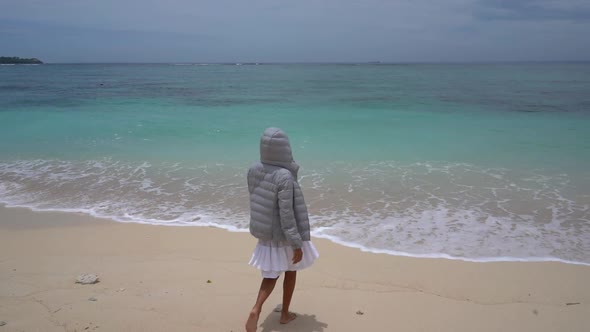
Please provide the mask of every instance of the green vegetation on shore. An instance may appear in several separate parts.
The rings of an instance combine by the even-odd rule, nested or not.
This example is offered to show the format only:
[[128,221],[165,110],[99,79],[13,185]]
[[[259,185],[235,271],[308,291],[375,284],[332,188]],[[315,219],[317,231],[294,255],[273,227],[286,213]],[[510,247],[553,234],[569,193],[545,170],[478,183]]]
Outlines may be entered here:
[[36,58],[30,58],[10,57],[0,57],[0,64],[42,64],[44,63],[40,60]]

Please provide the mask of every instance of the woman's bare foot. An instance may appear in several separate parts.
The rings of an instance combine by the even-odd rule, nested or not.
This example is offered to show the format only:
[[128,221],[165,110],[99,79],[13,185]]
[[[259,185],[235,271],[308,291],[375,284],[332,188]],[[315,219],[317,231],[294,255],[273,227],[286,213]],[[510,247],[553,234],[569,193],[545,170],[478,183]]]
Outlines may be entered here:
[[245,325],[246,332],[255,332],[257,329],[257,325],[259,317],[259,313],[252,311],[249,315],[248,319]]
[[281,313],[280,324],[286,324],[293,320],[297,317],[296,314],[289,312],[287,313]]

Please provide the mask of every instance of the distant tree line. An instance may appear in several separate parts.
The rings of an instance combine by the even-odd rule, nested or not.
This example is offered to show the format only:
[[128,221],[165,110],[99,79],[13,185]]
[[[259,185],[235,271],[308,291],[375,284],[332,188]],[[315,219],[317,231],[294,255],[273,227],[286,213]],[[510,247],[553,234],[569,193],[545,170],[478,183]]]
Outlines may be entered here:
[[40,64],[44,63],[40,60],[36,58],[30,58],[10,57],[0,57],[0,64]]

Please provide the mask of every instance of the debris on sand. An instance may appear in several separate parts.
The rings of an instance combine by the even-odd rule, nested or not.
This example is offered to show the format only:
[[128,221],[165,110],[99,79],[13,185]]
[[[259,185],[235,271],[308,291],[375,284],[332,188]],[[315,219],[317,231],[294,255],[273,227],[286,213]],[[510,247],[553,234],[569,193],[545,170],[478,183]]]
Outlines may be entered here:
[[77,277],[76,283],[85,284],[94,284],[98,282],[99,281],[99,277],[95,274],[91,274],[85,273]]

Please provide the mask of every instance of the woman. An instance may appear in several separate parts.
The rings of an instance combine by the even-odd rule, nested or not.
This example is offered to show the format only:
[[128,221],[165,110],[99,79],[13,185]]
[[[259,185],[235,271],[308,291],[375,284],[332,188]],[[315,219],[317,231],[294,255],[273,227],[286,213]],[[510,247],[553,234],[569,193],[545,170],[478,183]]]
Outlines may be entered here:
[[293,159],[291,148],[287,135],[280,128],[267,128],[260,139],[260,161],[250,167],[247,178],[250,197],[250,234],[259,239],[249,264],[260,269],[263,278],[255,305],[252,309],[246,323],[246,332],[256,331],[259,316],[264,303],[273,290],[279,276],[284,272],[283,295],[280,323],[284,325],[297,317],[288,311],[296,283],[296,271],[309,267],[319,255],[310,240],[310,228],[307,209],[300,186],[297,181],[298,166]]

